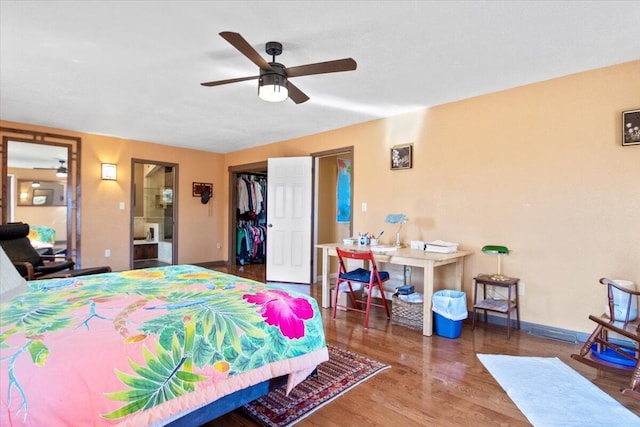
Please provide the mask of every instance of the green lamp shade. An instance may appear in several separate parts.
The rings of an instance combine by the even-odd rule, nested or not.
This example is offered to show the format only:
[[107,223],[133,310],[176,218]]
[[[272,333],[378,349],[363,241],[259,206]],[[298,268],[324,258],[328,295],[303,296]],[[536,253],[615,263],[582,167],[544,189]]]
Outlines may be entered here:
[[507,255],[509,252],[508,248],[504,246],[492,245],[487,245],[482,248],[482,252],[490,254],[492,254]]

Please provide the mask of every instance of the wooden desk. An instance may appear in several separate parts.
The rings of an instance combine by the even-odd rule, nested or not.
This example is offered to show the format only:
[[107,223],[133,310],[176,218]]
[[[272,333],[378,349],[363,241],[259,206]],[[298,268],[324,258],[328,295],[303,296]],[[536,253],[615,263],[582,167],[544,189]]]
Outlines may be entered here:
[[[471,251],[460,251],[448,254],[435,253],[411,248],[400,248],[393,251],[385,252],[374,252],[374,256],[377,263],[385,263],[424,268],[424,285],[423,289],[424,299],[423,336],[431,336],[433,332],[432,296],[434,289],[434,268],[450,264],[455,264],[455,277],[454,290],[462,290],[463,262],[464,257],[471,254]],[[330,307],[329,256],[337,256],[336,247],[348,250],[368,250],[369,246],[347,245],[339,243],[318,244],[316,247],[322,249],[323,253],[322,260],[322,307],[326,308]]]

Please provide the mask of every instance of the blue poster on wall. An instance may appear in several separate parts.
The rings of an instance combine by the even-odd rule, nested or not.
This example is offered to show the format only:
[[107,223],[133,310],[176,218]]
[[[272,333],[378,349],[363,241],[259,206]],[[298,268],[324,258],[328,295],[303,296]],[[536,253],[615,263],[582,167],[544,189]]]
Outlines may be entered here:
[[349,223],[351,220],[351,160],[338,158],[337,161],[337,171],[336,202],[337,210],[336,221],[339,223]]

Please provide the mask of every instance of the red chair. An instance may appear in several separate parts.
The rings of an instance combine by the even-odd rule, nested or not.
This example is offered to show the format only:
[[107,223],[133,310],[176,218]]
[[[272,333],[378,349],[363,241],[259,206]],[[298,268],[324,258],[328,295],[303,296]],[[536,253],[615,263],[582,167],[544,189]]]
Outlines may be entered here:
[[[364,251],[354,251],[344,250],[338,247],[336,249],[340,265],[340,268],[335,290],[333,316],[335,318],[338,307],[345,310],[356,311],[365,313],[364,327],[368,329],[369,316],[371,307],[385,308],[387,318],[390,318],[390,312],[382,285],[385,281],[389,280],[389,273],[385,271],[379,271],[376,264],[373,254],[370,250]],[[348,259],[359,260],[369,264],[369,270],[360,268],[350,271],[347,270],[346,263]],[[340,292],[346,292],[352,305],[344,304],[338,304],[338,297]],[[379,290],[382,303],[372,302],[372,290],[376,288]],[[355,294],[355,290],[365,288],[367,292],[367,297],[360,298]],[[362,303],[365,307],[363,310]]]

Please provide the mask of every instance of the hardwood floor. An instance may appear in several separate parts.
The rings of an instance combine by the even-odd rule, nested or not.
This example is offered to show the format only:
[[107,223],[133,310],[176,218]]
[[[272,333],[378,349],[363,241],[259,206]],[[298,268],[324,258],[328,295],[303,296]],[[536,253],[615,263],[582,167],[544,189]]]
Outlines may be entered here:
[[[580,346],[529,335],[526,331],[512,331],[511,339],[507,341],[504,327],[480,324],[475,330],[465,321],[460,338],[450,339],[436,336],[426,337],[417,331],[393,324],[376,310],[372,312],[369,329],[362,328],[362,317],[359,313],[339,312],[335,321],[329,309],[322,309],[327,343],[351,350],[392,366],[393,367],[373,377],[301,421],[298,426],[453,426],[488,425],[521,426],[531,425],[477,358],[477,353],[556,357],[580,373],[640,417],[640,401],[620,394],[620,387],[628,382],[628,377],[598,371],[571,359],[570,354],[577,352]],[[210,267],[218,270],[264,282],[264,267],[250,265],[241,267]],[[207,424],[207,426],[256,426],[254,422],[235,411]],[[311,295],[320,299],[320,284],[311,285]]]

